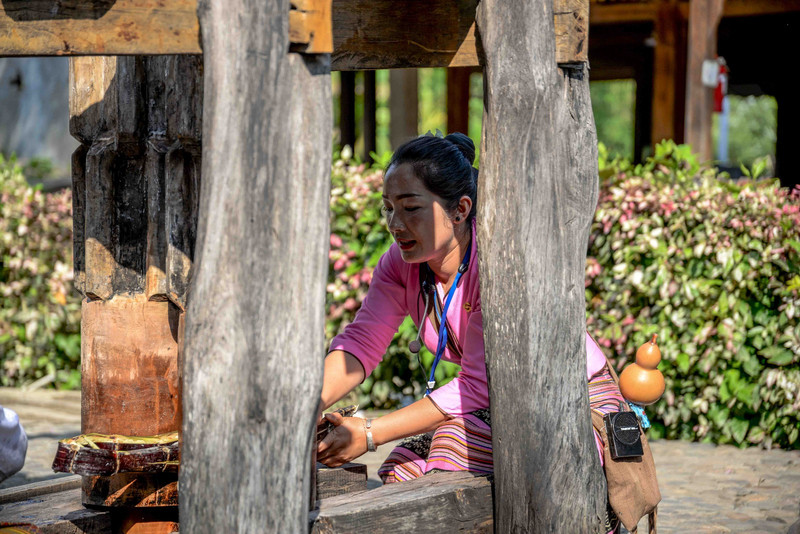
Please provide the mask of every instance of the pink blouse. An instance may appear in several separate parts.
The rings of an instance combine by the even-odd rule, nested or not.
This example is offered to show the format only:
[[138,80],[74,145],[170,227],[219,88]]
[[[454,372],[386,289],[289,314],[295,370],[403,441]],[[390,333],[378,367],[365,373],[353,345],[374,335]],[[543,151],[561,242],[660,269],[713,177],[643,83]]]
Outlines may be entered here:
[[[333,339],[329,350],[341,350],[350,353],[360,361],[367,376],[376,368],[403,320],[410,315],[418,328],[423,318],[424,299],[419,297],[419,264],[410,264],[402,260],[399,248],[396,243],[380,258],[367,294],[353,322],[345,327],[344,331]],[[463,357],[459,357],[446,348],[442,359],[461,365],[457,378],[431,392],[430,399],[444,412],[455,417],[489,406],[477,255],[476,247],[473,245],[468,270],[462,277],[447,314],[448,325],[461,346]],[[605,366],[605,356],[587,333],[586,337],[587,359],[587,381]],[[431,352],[435,352],[438,338],[438,333],[428,317],[424,317],[421,339]],[[473,225],[472,243],[476,243],[475,225]],[[442,286],[437,282],[437,291],[443,296]]]

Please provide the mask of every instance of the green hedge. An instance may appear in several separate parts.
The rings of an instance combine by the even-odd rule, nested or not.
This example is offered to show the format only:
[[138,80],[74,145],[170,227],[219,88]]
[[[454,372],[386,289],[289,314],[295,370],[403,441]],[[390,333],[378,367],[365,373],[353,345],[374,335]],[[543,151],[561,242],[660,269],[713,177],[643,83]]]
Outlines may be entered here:
[[72,212],[71,190],[48,194],[29,186],[14,158],[6,159],[0,154],[0,362],[0,385],[7,386],[23,385],[49,375],[57,387],[74,388],[80,387],[80,297],[72,288]]
[[666,142],[657,147],[654,157],[639,167],[622,160],[609,161],[602,147],[600,152],[601,192],[590,241],[586,283],[588,329],[609,352],[617,355],[620,369],[648,337],[657,332],[664,359],[660,367],[666,378],[667,394],[647,411],[655,423],[650,435],[715,442],[800,448],[800,202],[800,190],[790,193],[773,180],[734,183],[699,164],[688,147]]
[[[654,424],[651,436],[800,449],[800,192],[782,191],[774,180],[733,183],[698,164],[688,147],[665,143],[656,148],[655,157],[638,167],[623,160],[609,160],[604,147],[600,148],[601,193],[590,240],[586,270],[587,328],[622,368],[643,341],[658,332],[668,390],[662,400],[647,409]],[[79,385],[79,297],[71,288],[71,204],[69,191],[49,195],[28,187],[16,163],[0,159],[0,348],[2,385],[19,385],[52,373],[61,388]],[[326,333],[328,340],[353,319],[371,279],[372,269],[391,242],[380,212],[382,172],[346,158],[337,158],[332,174],[332,225]],[[363,405],[390,409],[421,395],[426,377],[406,348],[417,332],[409,319],[402,326],[383,362],[352,397]],[[459,367],[443,362],[436,372],[441,384],[454,376]],[[423,349],[422,361],[427,369],[433,356]]]

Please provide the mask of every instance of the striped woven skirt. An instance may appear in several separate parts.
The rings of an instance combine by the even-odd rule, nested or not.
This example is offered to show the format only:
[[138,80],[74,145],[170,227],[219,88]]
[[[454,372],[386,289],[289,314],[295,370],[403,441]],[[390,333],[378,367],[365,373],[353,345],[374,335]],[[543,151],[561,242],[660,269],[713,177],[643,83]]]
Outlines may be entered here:
[[[439,471],[468,471],[485,474],[493,473],[491,430],[491,419],[489,410],[479,410],[450,420],[433,432],[410,437],[403,440],[393,450],[377,472],[385,484],[409,480],[420,477],[427,473]],[[589,397],[591,407],[603,413],[618,411],[624,401],[606,366],[589,381]],[[595,429],[595,439],[601,461],[603,448],[600,436]]]

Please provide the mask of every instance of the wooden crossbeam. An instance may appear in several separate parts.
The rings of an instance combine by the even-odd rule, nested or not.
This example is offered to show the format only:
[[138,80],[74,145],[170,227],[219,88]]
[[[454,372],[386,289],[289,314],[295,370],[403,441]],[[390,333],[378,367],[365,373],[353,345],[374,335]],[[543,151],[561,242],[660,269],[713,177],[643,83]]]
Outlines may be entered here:
[[[591,3],[590,14],[590,25],[596,25],[642,23],[655,22],[659,14],[659,5],[665,3],[663,1],[636,3],[629,2],[621,3]],[[722,18],[781,14],[786,13],[800,12],[800,0],[726,0],[723,7]],[[682,0],[678,6],[678,12],[684,20],[689,19],[690,1]]]
[[1,0],[0,5],[0,56],[109,55],[150,54],[196,54],[201,52],[197,11],[197,0],[102,0],[96,1],[74,0]]
[[[326,9],[331,0],[293,0],[289,27],[290,42],[301,44],[292,48],[307,53],[330,52],[332,39],[332,70],[352,70],[385,68],[479,66],[482,62],[475,31],[475,11],[478,0],[410,0],[403,2],[392,0],[332,0],[332,35],[325,34]],[[60,0],[3,0],[0,4],[0,56],[119,55],[202,54],[197,13],[197,0]],[[587,62],[588,0],[553,0],[556,41],[556,61],[561,64]]]

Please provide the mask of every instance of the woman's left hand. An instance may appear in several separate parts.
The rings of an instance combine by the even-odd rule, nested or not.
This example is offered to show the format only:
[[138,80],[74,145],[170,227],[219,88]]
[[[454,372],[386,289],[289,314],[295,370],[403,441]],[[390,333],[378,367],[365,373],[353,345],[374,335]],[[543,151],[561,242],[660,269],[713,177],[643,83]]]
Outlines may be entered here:
[[323,416],[335,426],[323,440],[317,444],[317,460],[329,467],[338,467],[353,460],[367,452],[365,425],[365,419],[354,417],[344,417],[336,413],[329,413]]

